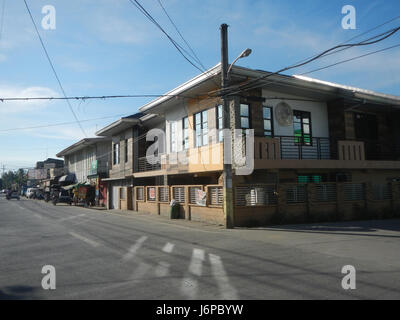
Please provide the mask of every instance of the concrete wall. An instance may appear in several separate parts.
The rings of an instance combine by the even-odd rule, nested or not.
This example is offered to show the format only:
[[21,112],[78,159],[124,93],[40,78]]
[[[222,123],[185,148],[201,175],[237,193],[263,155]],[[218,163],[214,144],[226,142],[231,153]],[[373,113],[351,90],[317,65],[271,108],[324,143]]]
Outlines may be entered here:
[[[327,104],[324,102],[300,101],[303,99],[310,99],[310,98],[279,93],[263,89],[262,92],[262,96],[266,98],[266,101],[262,104],[265,106],[269,106],[273,108],[274,116],[274,134],[280,136],[278,135],[287,136],[293,136],[294,134],[293,126],[282,126],[276,121],[275,110],[276,105],[280,102],[284,101],[294,110],[306,111],[311,113],[312,132],[312,136],[317,137],[329,137],[328,120],[328,111]],[[268,97],[284,97],[290,99],[300,99],[298,100],[267,99]],[[258,112],[261,119],[262,119],[262,109]]]

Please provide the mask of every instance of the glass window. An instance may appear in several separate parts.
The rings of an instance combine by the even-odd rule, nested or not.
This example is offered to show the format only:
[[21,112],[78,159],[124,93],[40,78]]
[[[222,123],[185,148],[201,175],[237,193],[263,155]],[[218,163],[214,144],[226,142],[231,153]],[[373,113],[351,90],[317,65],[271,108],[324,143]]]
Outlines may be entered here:
[[216,121],[218,132],[218,141],[221,142],[223,141],[223,107],[222,105],[218,105],[216,108],[216,113],[217,121]]
[[263,106],[263,114],[264,132],[264,136],[273,136],[273,131],[272,112],[272,107]]
[[115,143],[113,147],[113,164],[115,165],[120,163],[120,143],[118,142],[119,143]]
[[195,114],[194,117],[195,121],[195,125],[196,147],[202,146],[208,144],[208,122],[207,115],[208,109],[203,111]]
[[171,152],[177,152],[177,124],[175,121],[170,123],[170,136],[171,140],[170,142]]
[[183,149],[188,149],[189,147],[189,137],[188,130],[189,128],[188,117],[184,117],[182,120],[183,138]]
[[249,118],[250,112],[250,108],[249,104],[240,104],[240,124],[242,129],[249,129],[250,127],[250,116]]
[[295,143],[299,144],[308,145],[312,145],[311,119],[311,113],[309,112],[294,110],[293,112],[294,118],[293,120],[294,138]]
[[208,110],[206,110],[202,112],[202,131],[203,141],[202,145],[208,145],[208,125],[207,114]]
[[128,154],[128,140],[125,140],[125,148],[124,146],[125,150],[125,162],[128,162],[129,155]]

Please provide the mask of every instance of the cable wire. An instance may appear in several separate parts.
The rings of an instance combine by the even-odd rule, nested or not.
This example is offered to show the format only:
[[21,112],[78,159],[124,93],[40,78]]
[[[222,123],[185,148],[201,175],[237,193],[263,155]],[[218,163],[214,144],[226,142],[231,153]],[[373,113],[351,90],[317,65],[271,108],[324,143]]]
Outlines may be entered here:
[[[43,41],[36,24],[29,7],[26,0],[24,0],[25,5],[28,13],[30,17],[39,39],[44,52],[53,72],[55,77],[62,92],[65,98],[67,96],[57,73],[51,59],[45,46]],[[84,135],[85,136],[87,136],[85,131],[82,126],[75,112],[74,111],[72,106],[68,99],[66,99],[69,108],[74,117],[76,122]]]
[[[350,47],[364,46],[374,44],[382,41],[388,38],[393,35],[400,30],[400,26],[389,30],[376,36],[370,38],[358,43],[346,44],[336,46],[326,50],[310,59],[304,62],[298,64],[283,68],[275,72],[269,73],[266,75],[261,76],[246,83],[229,87],[224,90],[221,94],[230,95],[245,90],[256,88],[255,86],[251,87],[251,85],[271,76],[279,74],[285,71],[303,66],[312,62],[339,48]],[[233,89],[237,91],[233,92],[228,91]],[[228,89],[227,93],[224,91]],[[379,37],[379,39],[375,39]]]
[[185,53],[190,56],[192,56],[173,39],[161,26],[150,14],[137,0],[129,0],[129,2],[133,5],[143,14],[156,26],[160,29],[162,33],[164,33],[169,40],[178,51],[184,58],[186,60],[194,67],[200,71],[200,72],[204,72],[204,71],[186,56]]

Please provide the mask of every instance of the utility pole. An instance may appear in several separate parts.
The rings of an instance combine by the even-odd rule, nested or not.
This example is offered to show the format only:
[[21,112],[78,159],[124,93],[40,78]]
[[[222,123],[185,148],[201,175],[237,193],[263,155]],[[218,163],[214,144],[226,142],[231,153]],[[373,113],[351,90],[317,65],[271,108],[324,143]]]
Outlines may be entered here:
[[[234,226],[233,202],[232,169],[232,150],[230,150],[229,161],[225,161],[228,155],[226,155],[225,147],[226,139],[231,139],[232,134],[228,135],[224,133],[228,130],[224,130],[223,151],[223,155],[224,161],[223,170],[224,210],[226,218],[226,228],[233,228]],[[231,134],[230,116],[231,117],[230,103],[225,94],[224,90],[228,85],[228,73],[227,75],[228,67],[228,37],[227,24],[222,24],[220,28],[221,36],[221,87],[222,91],[223,117],[223,129],[228,129]],[[232,142],[230,141],[229,145],[231,146]]]

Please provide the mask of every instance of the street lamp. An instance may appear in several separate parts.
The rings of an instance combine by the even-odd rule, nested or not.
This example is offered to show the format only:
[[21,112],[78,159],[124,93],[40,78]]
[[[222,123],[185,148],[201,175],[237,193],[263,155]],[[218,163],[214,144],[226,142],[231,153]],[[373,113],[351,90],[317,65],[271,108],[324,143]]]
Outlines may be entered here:
[[229,67],[228,72],[227,70],[227,75],[229,78],[229,74],[233,66],[237,61],[238,60],[242,58],[248,57],[252,52],[253,51],[249,48],[248,48],[244,50],[232,63]]

